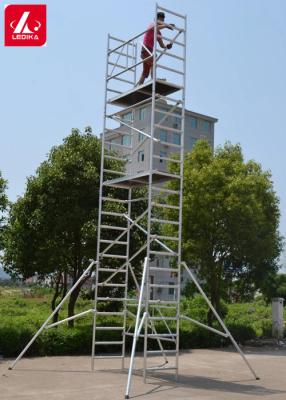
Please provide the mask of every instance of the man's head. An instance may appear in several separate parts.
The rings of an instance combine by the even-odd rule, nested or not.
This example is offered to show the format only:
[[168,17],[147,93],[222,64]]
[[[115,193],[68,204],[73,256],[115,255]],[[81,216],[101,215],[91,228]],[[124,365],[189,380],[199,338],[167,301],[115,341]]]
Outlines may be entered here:
[[162,12],[158,12],[157,15],[157,20],[162,21],[164,22],[165,18],[165,14]]

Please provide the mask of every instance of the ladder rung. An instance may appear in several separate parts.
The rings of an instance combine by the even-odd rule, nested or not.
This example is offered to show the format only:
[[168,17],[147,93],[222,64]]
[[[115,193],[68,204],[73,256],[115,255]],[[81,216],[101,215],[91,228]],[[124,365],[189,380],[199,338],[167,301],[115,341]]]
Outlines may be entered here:
[[147,371],[162,370],[177,370],[177,367],[173,366],[175,367],[150,367],[146,368]]
[[125,162],[126,164],[126,162],[130,162],[131,160],[120,157],[113,156],[107,155],[105,153],[104,158],[105,158],[113,160]]
[[100,225],[100,228],[102,229],[117,230],[124,231],[126,230],[127,232],[127,228],[123,227],[114,226],[106,225]]
[[114,312],[110,311],[112,312],[102,311],[97,311],[96,313],[97,315],[108,316],[124,316],[124,312]]
[[110,268],[98,268],[98,271],[105,272],[112,272],[125,273],[126,271],[127,265],[125,269],[122,269],[118,270],[120,269]]
[[157,62],[157,68],[159,68],[173,72],[178,74],[184,76],[184,72],[180,71],[176,69],[165,66],[161,64],[158,64]]
[[160,203],[152,202],[152,206],[157,207],[165,208],[169,209],[173,209],[178,210],[181,208],[178,206],[171,205]]
[[[172,57],[173,58],[175,58],[181,61],[184,61],[184,58],[176,55],[169,52],[164,51],[157,49],[157,51],[160,55],[161,54]],[[181,87],[180,85],[180,89],[183,89],[182,85]]]
[[151,270],[154,271],[160,271],[169,272],[173,273],[172,272],[176,273],[180,270],[176,269],[167,267],[154,267],[150,266],[149,268],[150,272]]
[[178,285],[162,284],[149,284],[150,287],[157,288],[171,288],[178,289]]
[[151,235],[151,238],[165,240],[175,241],[179,241],[179,238],[177,237],[166,236],[160,235]]
[[175,333],[156,333],[158,334],[153,333],[149,333],[147,336],[152,338],[153,337],[175,337],[173,338],[177,337],[177,334]]
[[161,128],[160,129],[173,132],[181,133],[184,131],[181,129],[173,128],[166,126],[158,124],[155,124],[156,129],[157,128]]
[[114,244],[127,245],[128,243],[126,241],[122,242],[124,241],[109,240],[105,239],[101,239],[100,242],[103,243],[109,244],[113,243]]
[[102,211],[101,213],[102,215],[113,216],[122,217],[126,218],[124,213],[120,213],[108,211]]
[[[127,131],[122,131],[118,128],[114,128],[116,129],[106,129],[106,133],[115,134],[119,135],[118,134],[129,136],[131,137],[133,136],[132,133],[126,132]],[[108,117],[112,116],[113,115],[108,115]]]
[[165,224],[179,225],[179,222],[178,221],[166,220],[155,218],[151,218],[151,222],[155,222]]
[[173,116],[178,118],[181,119],[183,118],[182,115],[176,113],[165,111],[167,110],[160,109],[156,109],[155,107],[155,112],[156,112],[169,116]]
[[159,156],[160,155],[153,155],[153,159],[154,158],[170,162],[178,163],[180,164],[182,163],[181,160],[171,158]]
[[164,145],[177,148],[181,149],[182,146],[180,145],[175,144],[171,142],[167,142],[160,140],[159,142]]
[[174,253],[169,252],[157,251],[150,251],[150,254],[162,256],[164,256],[177,257],[178,255],[177,253],[173,252]]
[[107,173],[114,174],[122,176],[124,176],[129,175],[123,172],[106,169],[103,169],[103,172]]
[[124,204],[128,203],[128,200],[116,199],[117,198],[106,197],[102,197],[102,201],[107,201],[119,203],[124,203]]
[[167,304],[171,302],[166,301],[166,305],[164,304],[157,304],[159,303],[154,304],[150,304],[150,300],[149,299],[149,303],[151,307],[155,307],[156,309],[160,308],[169,309],[176,310],[179,303],[175,301],[174,300],[174,304],[176,304],[176,307],[175,305],[171,306]]
[[97,300],[100,301],[107,301],[111,302],[116,301],[122,302],[127,300],[126,298],[122,298],[108,297],[97,297]]
[[99,282],[97,285],[101,287],[126,287],[126,284],[122,283],[111,283]]
[[96,340],[95,345],[122,345],[123,343],[123,341],[97,341]]
[[133,148],[130,146],[124,145],[117,143],[107,141],[106,140],[104,144],[106,145],[118,147],[130,150]]
[[177,317],[164,317],[166,316],[160,317],[156,317],[153,316],[148,318],[149,320],[160,321],[167,320],[172,321],[176,321],[177,319]]
[[122,259],[126,259],[129,258],[125,255],[119,255],[111,254],[103,253],[105,254],[100,253],[99,256],[105,258],[109,258]]
[[111,327],[109,326],[98,326],[97,325],[96,330],[102,330],[100,331],[107,330],[123,330],[124,328],[124,326],[115,326]]
[[186,47],[184,43],[178,41],[174,41],[170,38],[163,36],[162,35],[162,39],[165,40],[169,41],[172,40],[172,43],[182,47]]
[[131,55],[127,54],[129,53],[124,53],[117,50],[113,50],[115,51],[109,51],[108,54],[112,53],[117,54],[124,57],[131,58],[129,59],[135,60],[135,58]]
[[179,351],[175,350],[162,350],[164,351],[160,350],[147,350],[147,353],[150,354],[155,354],[153,355],[162,354],[175,354]]
[[178,174],[174,174],[167,172],[160,171],[156,171],[156,175],[157,174],[161,176],[164,176],[170,178],[181,179],[181,176]]
[[[127,80],[123,78],[115,77],[111,78],[113,79],[124,82],[124,83],[128,83],[134,85],[134,82]],[[109,75],[108,77],[109,79],[111,75]],[[124,68],[126,68],[125,66]]]
[[[119,64],[108,61],[108,64],[122,69],[126,69],[128,67]],[[130,81],[130,83],[134,84],[134,82]],[[130,70],[133,71],[133,70],[134,69]]]
[[[174,300],[168,300],[154,299],[156,300],[152,299],[154,300],[149,300],[149,304],[153,305],[154,307],[167,304],[167,305],[171,304],[178,305],[178,301]],[[172,305],[171,308],[174,308]]]
[[110,92],[118,94],[122,94],[123,92],[116,90],[108,88],[106,89],[109,93]]
[[153,184],[152,189],[152,190],[161,192],[171,194],[178,194],[179,196],[180,192],[181,191],[179,191],[168,189],[162,187],[154,186]]

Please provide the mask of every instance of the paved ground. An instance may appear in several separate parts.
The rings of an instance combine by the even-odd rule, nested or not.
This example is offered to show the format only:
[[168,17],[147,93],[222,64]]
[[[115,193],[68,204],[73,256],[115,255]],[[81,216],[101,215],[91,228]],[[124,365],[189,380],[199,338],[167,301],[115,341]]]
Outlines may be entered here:
[[[209,350],[196,350],[185,353],[180,357],[180,381],[176,383],[169,371],[160,372],[155,376],[148,377],[146,385],[144,384],[141,376],[134,376],[131,397],[140,400],[168,400],[172,399],[209,400],[269,400],[286,400],[286,350],[273,350],[264,351],[248,350],[247,357],[262,380],[255,381],[238,354],[231,351]],[[0,361],[0,400],[116,400],[124,399],[124,394],[127,377],[125,372],[119,372],[120,360],[97,361],[100,371],[90,372],[90,357],[45,357],[37,358],[23,359],[13,371],[7,371],[9,363],[6,359]],[[158,364],[163,360],[158,358],[151,358],[150,364]],[[112,371],[104,369],[112,367]]]

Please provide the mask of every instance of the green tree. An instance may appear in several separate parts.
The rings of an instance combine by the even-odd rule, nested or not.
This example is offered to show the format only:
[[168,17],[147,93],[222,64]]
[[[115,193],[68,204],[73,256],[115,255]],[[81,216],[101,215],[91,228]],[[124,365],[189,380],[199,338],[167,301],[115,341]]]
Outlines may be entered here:
[[285,298],[284,299],[284,305],[286,302],[286,274],[284,273],[273,273],[265,283],[262,287],[261,290],[262,293],[268,302],[270,302],[272,298],[279,297]]
[[[52,308],[54,309],[57,297],[65,295],[67,279],[71,278],[72,284],[76,282],[86,267],[89,259],[96,259],[96,250],[99,194],[101,147],[101,143],[89,130],[83,135],[75,128],[70,135],[64,139],[63,144],[52,148],[47,160],[42,163],[34,176],[28,178],[26,191],[23,197],[19,198],[11,209],[7,230],[5,234],[5,248],[3,263],[6,271],[15,275],[25,278],[32,276],[37,273],[40,278],[52,274],[55,284],[55,295],[52,302]],[[79,285],[69,298],[68,309],[68,316],[74,315],[75,305],[82,285]],[[121,166],[116,161],[110,160],[106,165],[107,169],[120,170]],[[108,204],[113,210],[118,211],[122,204]],[[112,196],[114,189],[108,188],[106,194]],[[137,245],[136,239],[132,244],[133,250]],[[111,223],[111,217],[107,218],[106,224]],[[74,325],[71,320],[70,326]]]
[[[244,162],[240,146],[227,143],[213,152],[209,145],[204,141],[198,141],[191,152],[185,156],[184,167],[183,220],[182,258],[195,270],[202,281],[215,307],[220,310],[220,299],[228,294],[233,282],[239,283],[242,291],[244,281],[248,291],[251,284],[256,289],[261,287],[269,275],[278,269],[278,260],[282,246],[282,239],[278,233],[279,217],[279,202],[274,190],[270,173],[262,170],[260,165],[253,161]],[[173,210],[168,210],[168,217],[172,219]],[[169,201],[174,204],[176,199],[171,195]],[[178,188],[175,181],[170,184],[172,188]]]
[[5,213],[7,209],[8,205],[8,199],[5,193],[7,187],[7,183],[2,177],[1,170],[0,173],[0,250],[2,249],[3,245],[3,233],[5,225]]

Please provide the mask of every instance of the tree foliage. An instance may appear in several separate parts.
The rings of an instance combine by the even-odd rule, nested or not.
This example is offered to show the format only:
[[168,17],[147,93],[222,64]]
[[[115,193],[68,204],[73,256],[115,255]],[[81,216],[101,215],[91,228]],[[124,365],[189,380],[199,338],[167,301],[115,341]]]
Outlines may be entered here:
[[[5,251],[3,259],[5,270],[10,273],[27,278],[37,273],[39,277],[44,277],[52,273],[56,283],[55,296],[65,293],[67,278],[71,279],[72,283],[76,282],[88,264],[88,259],[96,259],[96,251],[100,174],[101,142],[88,131],[83,135],[75,128],[61,145],[52,148],[47,160],[42,163],[37,170],[36,175],[28,178],[26,191],[23,197],[19,198],[11,209],[8,226],[5,236]],[[68,312],[69,316],[73,315],[75,304],[82,286],[78,286],[69,299]],[[120,170],[121,166],[112,160],[107,162],[106,168]],[[118,211],[122,205],[115,203],[105,205]],[[111,217],[107,217],[106,224],[111,224]],[[112,188],[106,195],[112,196]],[[135,240],[132,244],[133,248],[138,244]],[[52,305],[55,307],[55,298]]]
[[2,177],[1,170],[0,172],[0,250],[2,249],[3,243],[3,232],[5,224],[5,214],[8,204],[8,199],[5,192],[7,187],[7,183]]
[[[213,304],[219,309],[220,297],[229,295],[233,284],[239,284],[240,290],[249,289],[249,284],[256,289],[261,287],[269,275],[278,269],[278,260],[282,245],[282,239],[278,233],[279,217],[279,202],[273,187],[270,173],[262,170],[260,165],[253,161],[244,162],[241,147],[227,143],[222,147],[217,148],[214,153],[206,141],[198,141],[191,152],[186,155],[184,163],[183,225],[182,257],[189,265],[196,270],[212,300]],[[177,184],[175,182],[170,185],[174,188]]]
[[286,302],[286,274],[284,273],[273,273],[265,283],[262,287],[261,290],[262,293],[268,302],[270,302],[272,298],[274,298],[279,297],[284,298],[284,305]]

